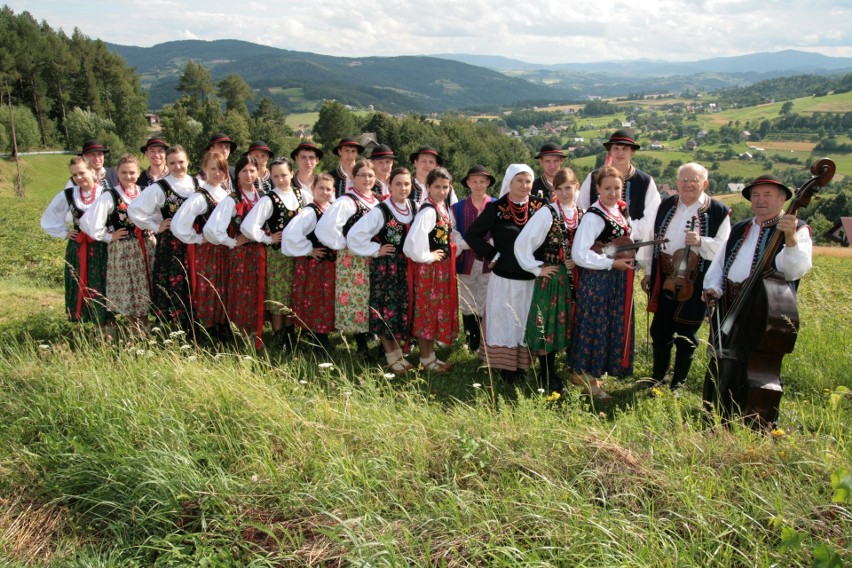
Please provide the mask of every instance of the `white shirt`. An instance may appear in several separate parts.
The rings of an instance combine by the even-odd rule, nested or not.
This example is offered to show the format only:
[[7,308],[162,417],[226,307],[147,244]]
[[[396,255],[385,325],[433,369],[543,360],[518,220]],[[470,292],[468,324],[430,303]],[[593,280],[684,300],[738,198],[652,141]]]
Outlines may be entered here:
[[311,253],[314,248],[313,243],[307,238],[315,229],[317,225],[317,218],[316,213],[312,207],[306,207],[301,210],[299,214],[291,220],[285,228],[283,232],[281,244],[281,250],[284,255],[292,257],[306,256]]
[[431,231],[435,229],[438,218],[437,210],[433,207],[425,207],[420,210],[415,217],[404,244],[403,249],[404,254],[414,262],[430,264],[435,261],[433,254],[429,246],[429,235]]
[[[236,213],[236,207],[237,203],[234,198],[229,196],[229,198],[220,200],[203,228],[204,238],[209,242],[216,245],[225,245],[232,249],[237,246],[237,240],[228,235],[228,229]],[[261,193],[253,188],[253,198],[258,201],[252,206],[252,210],[259,202]],[[247,198],[241,190],[238,191],[239,199],[244,200]]]
[[[274,207],[272,199],[269,195],[264,195],[245,217],[239,229],[243,235],[255,242],[266,244],[272,244],[272,237],[264,232],[263,226],[272,216]],[[301,206],[293,190],[289,188],[285,191],[275,187],[273,191],[281,200],[286,209],[293,211],[299,210]],[[312,202],[312,197],[303,193],[302,196],[305,205]]]
[[[654,225],[657,211],[661,202],[659,191],[653,178],[651,178],[645,196],[643,208],[643,217],[640,219],[630,219],[631,237],[636,241],[645,240],[651,240],[653,237]],[[590,206],[590,197],[592,172],[585,179],[581,185],[577,199],[577,206],[587,211]]]
[[[187,244],[201,244],[205,242],[204,235],[196,232],[193,226],[196,217],[208,212],[208,205],[207,200],[201,192],[196,192],[183,203],[172,219],[170,228],[175,237]],[[213,187],[204,182],[200,187],[206,190],[217,204],[223,200],[229,193],[220,186]]]
[[[684,205],[680,198],[664,235],[657,236],[669,238],[669,242],[662,245],[665,252],[670,255],[681,249],[685,248],[685,236],[690,222],[693,217],[698,217],[694,232],[701,234],[700,220],[701,216],[698,211],[711,199],[706,193],[702,193],[697,201],[689,206]],[[714,236],[701,236],[701,246],[690,248],[703,258],[711,262],[728,239],[731,227],[729,216],[726,216]],[[637,251],[636,259],[641,266],[646,269],[650,267],[652,261],[654,246],[643,247]]]
[[[381,207],[376,206],[353,225],[346,238],[347,248],[356,255],[368,257],[376,257],[382,245],[372,240],[380,231],[385,223],[385,217]],[[388,202],[388,208],[395,219],[403,224],[411,223],[413,218],[410,202],[406,199],[403,205],[396,204],[399,208],[408,209],[407,213],[403,214],[396,210],[392,204]]]
[[[138,197],[132,201],[128,208],[128,215],[132,222],[141,228],[155,232],[159,232],[159,228],[162,221],[161,209],[165,203],[165,194],[159,183],[155,183],[146,187]],[[192,176],[186,175],[178,179],[171,174],[163,178],[179,197],[187,199],[196,192]]]
[[[70,207],[66,198],[65,192],[61,190],[53,199],[43,214],[40,223],[43,230],[52,237],[64,239],[69,231],[72,229],[73,221]],[[77,208],[85,211],[95,204],[84,204],[81,199],[79,186],[74,186],[72,192],[72,198]],[[95,194],[95,201],[99,198],[103,191],[99,184],[94,188]]]
[[[595,253],[591,248],[597,238],[606,226],[605,222],[598,214],[587,212],[582,218],[575,234],[572,249],[572,258],[577,265],[581,267],[596,270],[611,270],[614,260],[602,254]],[[591,206],[607,213],[612,217],[619,218],[620,214],[618,207],[608,208],[598,200]]]
[[[80,229],[95,240],[108,243],[112,241],[112,231],[108,230],[106,223],[109,215],[115,211],[116,205],[114,198],[110,192],[103,192],[80,219]],[[127,196],[123,188],[120,184],[115,190],[124,203],[129,205],[134,200]],[[135,187],[140,190],[138,186]],[[140,192],[136,198],[141,194]]]
[[[809,228],[805,225],[796,231],[797,245],[791,248],[785,245],[777,255],[775,261],[777,269],[787,281],[793,281],[801,279],[812,267],[812,242]],[[761,227],[752,219],[750,228],[729,270],[727,278],[733,282],[742,282],[749,277]],[[718,294],[722,294],[725,261],[725,247],[722,247],[712,262],[704,279],[704,290],[713,290]]]
[[369,209],[374,208],[378,201],[375,197],[372,202],[364,199],[357,192],[349,192],[333,203],[319,221],[316,226],[315,233],[320,242],[332,250],[343,250],[346,246],[346,238],[343,234],[343,228],[346,223],[358,210],[354,199],[358,199],[361,203]]
[[[538,210],[524,227],[515,241],[514,250],[517,261],[522,268],[538,277],[541,273],[541,267],[545,264],[534,257],[534,253],[545,241],[553,223],[553,216],[550,207],[545,206]],[[565,214],[572,218],[576,212],[576,207],[564,210]],[[555,206],[557,217],[561,218],[560,209]]]
[[[417,203],[418,209],[426,201],[429,196],[427,186],[415,178],[414,178],[412,183],[419,188],[420,192],[420,197]],[[449,196],[449,203],[451,206],[458,202],[458,198],[457,197],[454,189],[451,184]]]

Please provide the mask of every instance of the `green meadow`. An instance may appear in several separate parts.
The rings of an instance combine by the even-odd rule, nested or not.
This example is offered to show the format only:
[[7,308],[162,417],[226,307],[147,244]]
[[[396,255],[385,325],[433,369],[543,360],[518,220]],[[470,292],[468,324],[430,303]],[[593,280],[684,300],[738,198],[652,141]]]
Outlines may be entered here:
[[[67,156],[28,158],[26,198],[15,198],[11,187],[13,164],[0,162],[0,556],[8,566],[655,566],[840,566],[852,562],[852,268],[849,258],[819,256],[800,288],[801,326],[795,352],[784,359],[785,390],[778,431],[759,434],[738,423],[727,429],[702,414],[700,396],[707,356],[701,348],[684,393],[638,390],[632,380],[606,380],[613,401],[601,404],[573,390],[556,400],[539,391],[537,376],[509,386],[479,367],[477,359],[458,345],[439,352],[455,365],[447,375],[390,376],[377,364],[354,359],[339,341],[331,352],[255,353],[248,345],[196,347],[178,332],[159,327],[143,338],[119,333],[108,339],[91,326],[74,326],[64,321],[61,282],[63,243],[47,238],[37,226],[42,210],[64,184]],[[636,377],[651,371],[642,294],[636,305]]]

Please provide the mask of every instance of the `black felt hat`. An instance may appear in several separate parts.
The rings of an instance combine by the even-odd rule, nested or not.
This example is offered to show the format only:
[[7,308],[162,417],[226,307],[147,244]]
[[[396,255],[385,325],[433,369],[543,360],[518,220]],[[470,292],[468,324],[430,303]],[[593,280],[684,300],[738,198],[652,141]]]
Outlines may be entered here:
[[82,156],[87,153],[92,152],[101,152],[104,154],[108,154],[110,151],[103,144],[100,140],[96,139],[89,139],[84,142],[79,156]]
[[221,143],[228,143],[230,146],[230,154],[236,153],[237,145],[227,134],[219,132],[212,135],[204,151],[209,151],[214,144]]
[[145,144],[145,145],[140,148],[140,152],[144,153],[151,147],[162,147],[167,150],[168,144],[163,140],[159,137],[155,136],[149,138]]
[[535,155],[535,159],[539,159],[545,156],[553,155],[558,156],[563,158],[567,157],[562,148],[557,143],[550,142],[541,146],[539,153]]
[[338,156],[340,155],[339,152],[340,148],[344,146],[352,146],[357,148],[360,155],[364,151],[364,147],[356,140],[353,138],[343,138],[333,150],[333,153]]
[[434,148],[430,146],[422,146],[410,155],[410,162],[414,162],[418,158],[420,154],[429,154],[435,156],[438,167],[443,165],[443,160],[438,151]]
[[610,137],[608,141],[603,143],[603,145],[608,151],[612,144],[618,144],[632,147],[635,150],[639,150],[641,146],[635,141],[635,135],[632,129],[624,128],[615,131]]
[[324,152],[317,146],[311,142],[301,142],[290,154],[291,159],[295,161],[299,152],[303,150],[307,150],[315,152],[317,159],[322,159]]
[[762,185],[774,185],[782,189],[785,193],[788,200],[793,197],[793,191],[785,185],[778,177],[770,175],[763,175],[755,179],[742,190],[742,196],[746,199],[750,201],[751,191],[755,186]]
[[466,188],[468,178],[475,175],[481,175],[485,176],[489,179],[489,183],[488,187],[490,187],[496,183],[496,178],[482,165],[477,164],[471,167],[468,171],[464,178],[462,178],[461,182]]
[[251,142],[248,149],[242,155],[246,155],[250,153],[255,150],[260,150],[266,152],[270,159],[274,157],[274,153],[267,143],[261,140],[256,140]]
[[382,144],[378,144],[372,151],[369,157],[371,160],[390,159],[397,159],[397,157],[392,149],[388,145]]

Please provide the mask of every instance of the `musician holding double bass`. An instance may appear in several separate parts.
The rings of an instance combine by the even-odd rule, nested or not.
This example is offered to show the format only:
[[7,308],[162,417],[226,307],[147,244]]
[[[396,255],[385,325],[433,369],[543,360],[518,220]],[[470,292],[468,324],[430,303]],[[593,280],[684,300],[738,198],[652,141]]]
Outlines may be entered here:
[[668,239],[668,243],[641,250],[637,257],[647,272],[641,287],[649,294],[648,311],[655,314],[650,329],[653,351],[653,365],[652,376],[645,379],[643,386],[650,387],[662,384],[670,366],[673,347],[677,350],[669,388],[675,390],[684,387],[698,341],[697,332],[706,314],[706,306],[702,299],[704,278],[710,264],[728,238],[730,229],[730,208],[704,193],[708,185],[708,170],[698,163],[688,163],[679,167],[677,175],[677,194],[665,198],[658,209],[654,224],[654,235]]
[[[738,223],[732,227],[729,240],[713,261],[704,280],[705,296],[710,304],[718,303],[717,312],[711,319],[710,368],[705,379],[704,394],[705,408],[719,412],[726,421],[737,410],[753,425],[762,428],[771,427],[776,422],[782,390],[780,367],[783,354],[792,352],[798,328],[796,290],[799,281],[812,267],[812,244],[809,227],[795,216],[797,204],[806,200],[800,197],[807,184],[796,195],[787,214],[783,210],[784,203],[793,197],[793,192],[775,176],[765,175],[757,178],[743,189],[742,196],[751,202],[754,217]],[[832,162],[825,160],[832,168],[821,183],[827,183],[834,171]]]

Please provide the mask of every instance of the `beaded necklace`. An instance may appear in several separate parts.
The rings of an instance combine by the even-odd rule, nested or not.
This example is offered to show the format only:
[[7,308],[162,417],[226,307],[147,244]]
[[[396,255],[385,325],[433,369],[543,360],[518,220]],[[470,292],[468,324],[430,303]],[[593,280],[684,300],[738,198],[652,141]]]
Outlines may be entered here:
[[509,211],[511,215],[513,223],[518,226],[524,226],[527,222],[529,218],[529,201],[519,204],[514,203],[511,199],[508,199]]
[[395,201],[393,199],[389,199],[392,206],[400,215],[405,216],[409,215],[411,213],[411,209],[407,199],[405,201],[405,207],[404,209],[397,206]]

